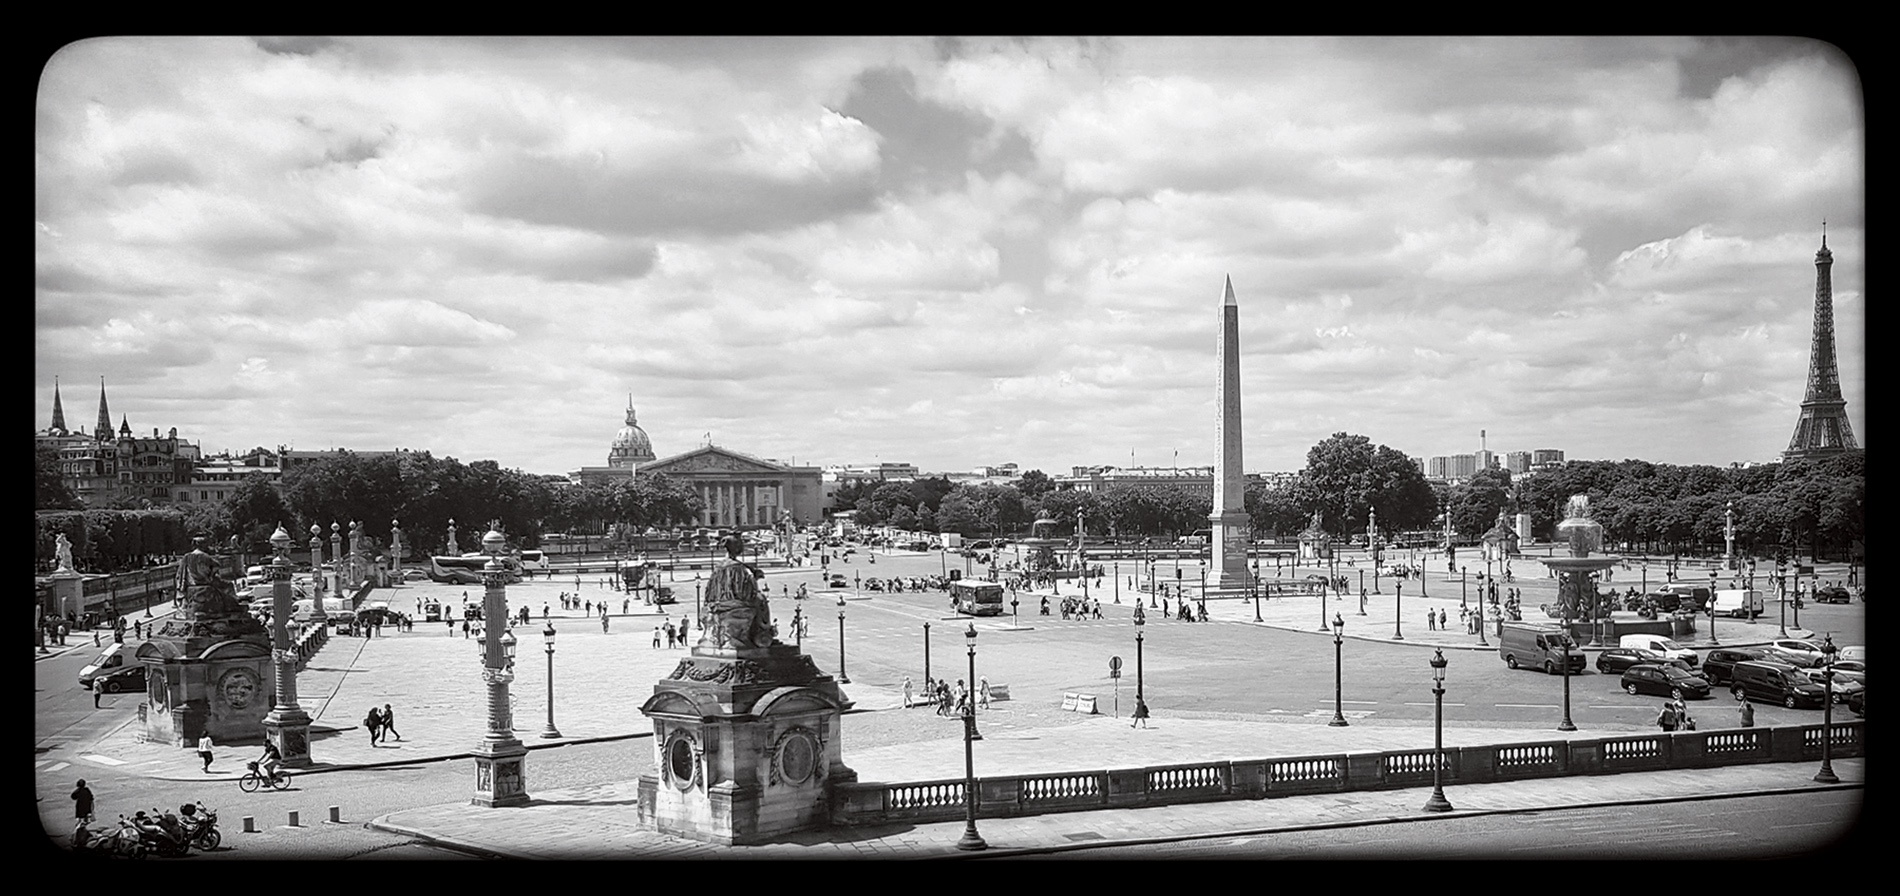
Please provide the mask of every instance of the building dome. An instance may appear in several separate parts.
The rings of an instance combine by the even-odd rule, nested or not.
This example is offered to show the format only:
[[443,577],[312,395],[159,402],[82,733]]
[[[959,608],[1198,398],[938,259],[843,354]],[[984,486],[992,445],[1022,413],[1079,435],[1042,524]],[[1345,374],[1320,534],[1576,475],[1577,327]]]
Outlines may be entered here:
[[656,459],[648,435],[638,425],[630,397],[625,419],[625,424],[618,432],[613,440],[608,459],[608,467],[630,467]]

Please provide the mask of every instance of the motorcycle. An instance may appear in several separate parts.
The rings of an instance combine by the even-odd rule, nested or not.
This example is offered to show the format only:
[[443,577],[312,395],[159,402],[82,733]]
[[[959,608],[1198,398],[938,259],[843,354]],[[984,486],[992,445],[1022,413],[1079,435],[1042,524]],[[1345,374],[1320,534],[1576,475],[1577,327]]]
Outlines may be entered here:
[[190,844],[176,818],[166,813],[149,817],[143,812],[137,812],[131,822],[132,828],[137,832],[144,847],[164,857],[178,857],[189,853]]
[[221,834],[217,828],[217,813],[207,808],[200,801],[180,806],[181,824],[191,844],[203,851],[215,850],[221,843]]
[[76,826],[73,836],[73,843],[76,849],[98,851],[109,855],[140,859],[145,857],[147,850],[138,831],[126,817],[120,814],[117,827],[94,832],[82,823]]

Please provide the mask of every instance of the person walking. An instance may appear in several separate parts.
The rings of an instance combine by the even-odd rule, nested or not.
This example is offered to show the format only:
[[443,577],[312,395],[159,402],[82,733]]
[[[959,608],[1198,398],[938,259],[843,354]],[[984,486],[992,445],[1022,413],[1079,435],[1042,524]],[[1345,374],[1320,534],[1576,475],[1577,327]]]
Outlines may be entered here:
[[1131,728],[1147,728],[1147,721],[1149,717],[1149,711],[1147,706],[1144,701],[1138,699],[1133,710]]
[[1672,732],[1677,729],[1678,719],[1673,702],[1665,701],[1662,709],[1657,719],[1657,723],[1660,729],[1665,732]]
[[90,687],[95,709],[101,708],[101,701],[104,691],[104,683],[105,675],[102,669],[100,673],[95,675],[91,682]]
[[544,602],[542,614],[543,616],[544,623],[548,622],[550,618],[549,605]]
[[977,693],[977,702],[979,707],[987,709],[990,705],[990,686],[986,675],[979,679],[979,683]]
[[600,622],[603,633],[608,633],[609,629],[609,618],[607,614],[603,612],[600,617]]
[[658,649],[661,645],[661,626],[655,625],[653,630],[652,649]]
[[390,704],[385,703],[381,717],[382,736],[385,740],[393,733],[398,741],[403,739],[394,726],[394,714]]
[[666,645],[668,649],[674,648],[676,644],[676,639],[677,635],[676,630],[671,621],[668,621],[664,626],[666,638]]
[[362,722],[369,733],[371,747],[376,746],[381,737],[382,719],[380,710],[373,706]]
[[214,758],[214,745],[212,739],[206,731],[198,740],[196,749],[202,761],[202,771],[208,773]]
[[903,691],[903,704],[906,709],[910,708],[912,702],[913,684],[910,677],[906,676],[903,681],[902,687]]
[[462,633],[465,639],[469,638],[470,626],[470,621],[464,616],[461,627]]
[[78,825],[84,825],[94,821],[94,796],[84,779],[77,779],[76,787],[70,796],[74,803],[75,818]]
[[679,646],[684,647],[689,646],[688,641],[688,621],[683,618],[679,624],[678,634]]
[[1739,703],[1740,726],[1744,728],[1754,728],[1754,711],[1751,703],[1743,694],[1737,693],[1736,698]]

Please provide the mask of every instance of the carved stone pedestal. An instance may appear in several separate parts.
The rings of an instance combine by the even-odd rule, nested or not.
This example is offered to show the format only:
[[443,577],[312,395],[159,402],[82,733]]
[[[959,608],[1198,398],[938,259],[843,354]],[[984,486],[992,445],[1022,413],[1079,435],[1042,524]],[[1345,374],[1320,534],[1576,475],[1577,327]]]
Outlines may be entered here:
[[154,639],[141,644],[135,655],[147,668],[147,700],[144,732],[146,740],[191,748],[202,734],[209,733],[215,743],[258,743],[266,734],[264,719],[275,701],[268,647],[256,638],[239,638],[200,648],[186,640]]
[[826,826],[831,785],[856,782],[856,774],[841,762],[840,715],[851,706],[836,683],[796,647],[777,643],[761,648],[717,648],[702,642],[670,675],[655,686],[655,694],[640,709],[654,722],[657,772],[639,780],[638,807],[641,820],[662,833],[727,845],[767,842],[792,832]]
[[474,752],[476,764],[476,791],[470,805],[489,808],[525,805],[529,800],[525,785],[524,767],[527,750],[521,742],[511,737],[500,741],[484,741]]

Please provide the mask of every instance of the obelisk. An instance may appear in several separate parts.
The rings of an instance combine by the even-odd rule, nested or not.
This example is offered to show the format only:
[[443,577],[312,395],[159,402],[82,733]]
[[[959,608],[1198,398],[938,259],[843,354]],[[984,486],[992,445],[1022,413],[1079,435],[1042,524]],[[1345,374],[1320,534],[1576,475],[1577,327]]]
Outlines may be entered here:
[[1244,507],[1244,476],[1242,468],[1242,435],[1239,362],[1238,309],[1231,281],[1228,276],[1220,309],[1220,328],[1218,346],[1220,370],[1216,396],[1218,443],[1213,474],[1214,480],[1213,511],[1210,516],[1213,557],[1210,571],[1216,578],[1209,582],[1208,591],[1245,593],[1249,585],[1247,564],[1250,535],[1249,518]]

